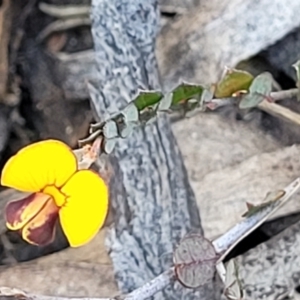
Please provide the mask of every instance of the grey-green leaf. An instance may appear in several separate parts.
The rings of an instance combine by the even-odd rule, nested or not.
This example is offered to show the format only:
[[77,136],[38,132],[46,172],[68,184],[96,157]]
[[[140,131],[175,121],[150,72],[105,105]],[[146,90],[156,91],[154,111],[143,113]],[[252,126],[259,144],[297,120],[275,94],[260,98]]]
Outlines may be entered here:
[[300,60],[299,60],[294,64],[292,65],[296,71],[296,76],[297,80],[296,85],[298,89],[298,93],[297,98],[299,102],[300,100]]
[[117,126],[115,122],[111,120],[108,120],[103,127],[103,135],[108,139],[110,139],[118,137],[118,131]]
[[135,123],[139,121],[139,113],[137,108],[135,104],[134,103],[130,103],[120,112],[124,115],[125,121],[125,123],[133,122]]
[[268,96],[272,90],[273,79],[272,75],[268,72],[265,72],[261,74],[254,78],[250,87],[249,90],[250,93],[255,93],[260,94],[266,96]]
[[202,93],[201,98],[201,103],[209,102],[213,99],[214,95],[214,94],[211,88],[205,88]]
[[157,110],[160,111],[165,111],[169,110],[170,107],[172,103],[173,93],[166,93],[164,97],[163,97],[158,105],[158,106]]
[[110,154],[113,150],[116,144],[117,140],[118,139],[108,139],[110,140],[105,139],[103,143],[103,145],[104,149],[103,149],[106,154]]
[[239,108],[242,109],[246,109],[255,107],[265,99],[265,96],[258,94],[247,94],[243,96],[241,101],[239,105]]
[[128,137],[133,130],[134,126],[133,123],[126,123],[128,124],[124,124],[126,125],[124,126],[118,131],[120,131],[120,135],[123,139],[124,138]]
[[271,74],[267,72],[265,72],[255,77],[255,78],[252,82],[252,83],[249,89],[249,93],[243,96],[239,106],[240,109],[244,109],[256,107],[257,105],[269,96],[272,90],[273,80],[273,78]]

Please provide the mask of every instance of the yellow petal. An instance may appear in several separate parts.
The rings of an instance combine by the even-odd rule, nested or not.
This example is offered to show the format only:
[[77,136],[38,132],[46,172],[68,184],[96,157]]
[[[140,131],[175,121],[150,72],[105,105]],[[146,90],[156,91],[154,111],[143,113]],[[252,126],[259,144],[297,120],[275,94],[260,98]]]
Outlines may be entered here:
[[39,213],[35,216],[23,227],[22,232],[22,238],[29,243],[34,245],[43,246],[49,244],[54,240],[55,234],[55,227],[58,217],[58,208],[51,197],[50,197],[43,207]]
[[66,184],[62,187],[61,191],[67,196],[66,203],[61,208],[59,212],[60,220],[63,230],[71,246],[76,247],[80,246],[90,241],[97,233],[104,223],[108,209],[108,189],[102,178],[97,174],[89,170],[80,170],[75,173]]
[[14,201],[9,202],[5,208],[6,224],[9,230],[17,230],[21,228],[30,220],[40,212],[47,202],[51,197],[47,195],[39,193],[34,193],[22,199]]
[[47,185],[55,185],[56,187],[60,187],[76,172],[77,166],[76,158],[69,147],[65,144],[56,140],[47,140],[32,144],[22,149],[14,156],[9,159],[3,169],[1,179],[1,185],[11,187],[21,191],[30,192],[40,192]]

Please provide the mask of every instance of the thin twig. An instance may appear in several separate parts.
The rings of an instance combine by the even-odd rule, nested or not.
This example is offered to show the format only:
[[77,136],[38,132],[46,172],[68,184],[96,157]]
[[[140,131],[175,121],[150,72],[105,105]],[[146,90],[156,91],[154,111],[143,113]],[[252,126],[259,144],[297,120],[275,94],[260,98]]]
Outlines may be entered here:
[[[268,113],[269,114],[279,118],[297,125],[300,125],[300,114],[297,113],[289,109],[278,104],[274,103],[276,101],[278,101],[295,97],[298,95],[299,91],[298,89],[291,89],[289,90],[273,92],[270,94],[270,98],[271,98],[274,102],[269,102],[270,101],[264,100],[258,104],[258,108]],[[222,99],[213,99],[205,105],[211,110],[215,110],[220,107],[233,105],[237,102],[235,98],[226,98]]]
[[58,20],[51,23],[42,30],[38,35],[36,39],[39,43],[43,42],[46,38],[52,34],[52,33],[66,30],[74,28],[81,26],[87,26],[91,24],[90,18],[86,18],[82,17],[80,18],[75,18],[63,20]]
[[242,240],[252,232],[258,227],[276,211],[283,205],[299,190],[300,186],[300,177],[299,177],[282,190],[285,193],[279,198],[274,199],[264,204],[267,204],[251,216],[246,217],[213,242],[213,244],[217,253],[222,254],[218,261],[222,261],[229,252]]
[[92,143],[97,137],[101,137],[101,130],[98,130],[92,133],[86,138],[82,139],[78,141],[79,145],[79,147],[81,147],[88,144]]
[[[294,89],[278,91],[270,93],[270,98],[275,102],[295,97],[298,95],[299,91],[297,88],[294,88]],[[207,103],[205,104],[209,104],[208,107],[212,110],[214,110],[220,107],[236,104],[236,100],[234,97],[228,98],[222,98],[220,99],[216,98],[211,100]]]
[[[230,250],[239,242],[251,233],[256,228],[260,225],[272,214],[290,199],[293,194],[300,189],[300,177],[299,177],[282,190],[283,194],[281,197],[272,199],[259,208],[256,212],[251,215],[244,218],[241,222],[237,224],[220,237],[213,242],[216,252],[221,255],[217,265],[217,270],[220,274],[221,278],[225,280],[224,268],[221,263]],[[121,295],[114,298],[76,298],[78,300],[143,300],[149,298],[165,288],[167,286],[174,280],[175,276],[174,268],[172,267],[141,287],[126,295]],[[22,298],[28,300],[75,300],[75,298],[60,297],[56,297],[40,295],[28,294],[20,290],[4,287],[0,287],[0,297],[9,297],[18,299]]]
[[[289,90],[272,92],[267,98],[257,105],[258,108],[265,111],[270,114],[293,123],[300,126],[300,114],[294,112],[289,109],[276,104],[273,102],[297,96],[298,94],[298,89],[291,89]],[[191,114],[191,112],[194,114],[201,112],[206,108],[210,110],[215,110],[221,107],[235,105],[239,102],[237,97],[228,97],[226,98],[217,98],[206,100],[200,105],[192,107],[191,109],[185,112],[185,117],[187,113]],[[83,140],[79,141],[79,145],[83,145],[91,142],[97,137],[103,135],[103,131],[101,130],[107,122],[112,121],[116,123],[119,116],[123,118],[121,114],[116,114],[104,122],[103,121],[92,125],[90,127],[92,134]],[[150,103],[147,107],[149,109],[139,110],[139,122],[147,122],[152,119],[153,119],[160,113],[165,113],[165,110],[159,111],[153,110],[153,103]],[[173,121],[177,111],[182,117],[182,110],[181,111],[177,108],[171,107],[168,111],[172,112],[171,116]],[[184,105],[177,100],[176,105],[182,105],[181,108],[184,112],[185,108]],[[157,97],[156,102],[156,106],[163,98]],[[153,91],[154,95],[157,92]],[[134,124],[137,125],[138,121]],[[93,132],[97,130],[97,132]]]
[[128,294],[123,297],[121,295],[120,299],[125,300],[140,300],[149,298],[156,294],[158,292],[162,290],[167,286],[171,283],[170,282],[175,278],[174,268],[170,268],[170,269],[162,273],[158,276],[152,280],[141,287]]
[[141,300],[149,298],[165,288],[167,286],[168,286],[174,277],[174,270],[175,269],[171,268],[164,272],[152,280],[141,287],[126,295],[118,296],[114,298],[76,298],[60,297],[41,295],[29,294],[21,290],[13,288],[4,287],[0,287],[0,300],[1,300],[1,297],[8,297],[18,299],[22,298],[28,300],[76,300],[114,300],[112,299],[119,300]]
[[276,92],[272,92],[270,95],[273,100],[276,101],[292,98],[297,96],[299,92],[300,91],[296,88],[294,88],[294,89],[278,91]]
[[271,103],[265,100],[258,105],[258,108],[274,116],[284,120],[288,121],[297,125],[300,125],[300,114],[297,113],[287,108],[282,106],[275,103]]
[[43,2],[39,4],[39,9],[46,14],[50,16],[58,18],[63,19],[78,17],[88,17],[90,12],[90,5],[54,5]]

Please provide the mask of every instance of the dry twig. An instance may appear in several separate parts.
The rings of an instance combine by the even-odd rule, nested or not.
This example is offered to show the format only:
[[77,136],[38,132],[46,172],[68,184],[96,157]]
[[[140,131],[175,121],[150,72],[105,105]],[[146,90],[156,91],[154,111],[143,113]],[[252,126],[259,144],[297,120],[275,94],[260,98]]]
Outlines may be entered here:
[[[278,209],[287,201],[288,201],[295,192],[299,190],[300,186],[300,176],[290,184],[284,189],[283,189],[280,197],[272,198],[261,206],[258,206],[256,211],[243,219],[243,220],[213,242],[216,252],[221,255],[217,267],[217,272],[222,272],[220,275],[224,281],[224,268],[222,268],[222,261],[228,252],[239,242],[248,235],[256,228],[260,225],[272,214]],[[126,295],[121,295],[112,299],[123,300],[144,300],[154,295],[158,292],[162,290],[172,282],[175,278],[174,268],[172,267],[166,271],[139,288]],[[55,297],[40,295],[28,294],[20,290],[12,288],[0,287],[0,297],[12,297],[16,299],[16,300],[21,298],[28,300],[73,300],[73,298],[61,297]],[[109,298],[77,298],[81,300],[113,300]]]

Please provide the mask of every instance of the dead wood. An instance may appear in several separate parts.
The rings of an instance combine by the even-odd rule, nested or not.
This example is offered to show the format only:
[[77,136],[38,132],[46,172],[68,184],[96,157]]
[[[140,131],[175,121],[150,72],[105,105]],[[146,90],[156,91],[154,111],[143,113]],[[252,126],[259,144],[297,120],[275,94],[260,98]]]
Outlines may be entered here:
[[[225,65],[233,68],[237,63],[254,55],[266,48],[300,25],[297,13],[300,8],[300,4],[298,0],[291,1],[288,5],[280,0],[271,3],[267,0],[255,2],[249,0],[221,1],[206,1],[192,12],[186,14],[167,24],[162,30],[158,40],[158,63],[166,86],[171,87],[179,81],[184,80],[195,82],[211,83],[216,81],[220,76]],[[272,26],[270,26],[270,15],[272,15]]]

